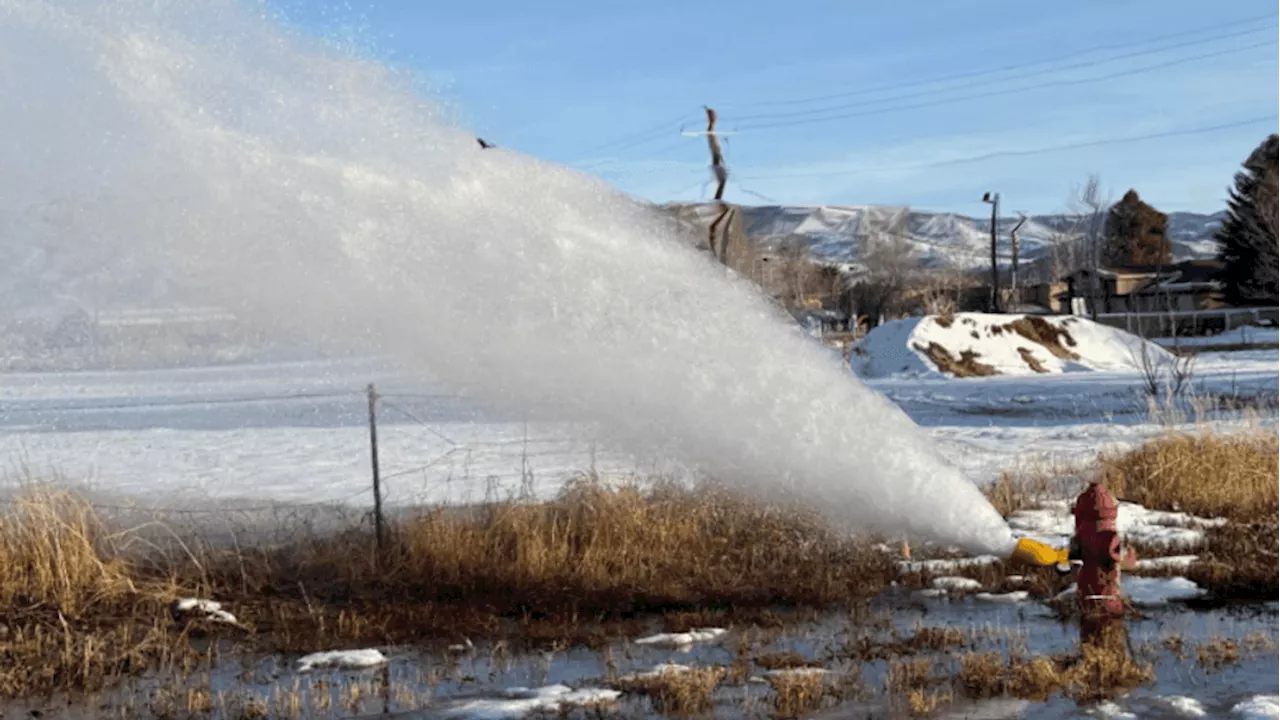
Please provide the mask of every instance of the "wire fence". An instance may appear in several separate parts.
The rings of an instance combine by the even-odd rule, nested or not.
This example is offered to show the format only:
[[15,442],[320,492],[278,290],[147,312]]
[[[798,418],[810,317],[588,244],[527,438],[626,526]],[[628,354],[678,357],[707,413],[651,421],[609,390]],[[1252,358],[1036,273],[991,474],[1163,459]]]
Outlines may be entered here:
[[[304,433],[324,425],[335,445],[317,449],[291,470],[281,469],[279,457],[269,458],[272,468],[254,468],[252,453],[244,453],[223,465],[226,456],[215,454],[207,467],[191,467],[190,456],[205,452],[201,433],[170,432],[141,444],[142,452],[118,451],[116,473],[127,467],[134,454],[140,473],[165,474],[155,463],[184,455],[186,472],[198,471],[200,491],[171,491],[183,484],[169,476],[155,492],[119,491],[108,477],[81,486],[73,475],[49,485],[73,489],[97,511],[119,524],[156,522],[226,531],[233,540],[251,531],[258,537],[344,527],[369,520],[377,503],[372,478],[370,435],[362,421],[370,391],[325,389],[283,393],[138,398],[130,400],[108,397],[48,403],[35,399],[8,398],[0,418],[46,437],[69,418],[105,411],[166,412],[177,408],[201,418],[204,408],[233,424],[240,406],[249,414],[266,408],[281,411],[280,424],[258,427],[272,432],[289,427],[290,419],[306,414],[309,425],[271,440],[275,445],[256,452],[295,456],[316,442]],[[497,500],[549,497],[574,475],[597,472],[612,475],[648,474],[664,470],[603,446],[589,424],[559,421],[436,419],[462,402],[456,397],[439,394],[374,390],[371,422],[375,423],[381,496],[389,516],[422,506],[483,504]],[[0,487],[0,506],[12,507],[42,474],[19,465],[19,482]],[[299,490],[315,484],[314,500],[299,500]],[[163,442],[193,443],[198,447],[163,449]],[[316,467],[329,467],[324,484],[315,478]],[[113,443],[128,442],[127,432]]]

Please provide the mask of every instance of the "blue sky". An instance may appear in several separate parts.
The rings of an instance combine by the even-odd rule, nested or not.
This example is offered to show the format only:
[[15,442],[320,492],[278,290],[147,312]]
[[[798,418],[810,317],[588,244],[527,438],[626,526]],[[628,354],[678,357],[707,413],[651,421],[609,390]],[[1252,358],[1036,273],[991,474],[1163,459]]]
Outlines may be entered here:
[[[304,32],[358,43],[365,51],[410,71],[476,133],[504,147],[575,166],[652,201],[710,198],[705,139],[679,133],[702,129],[702,104],[716,106],[727,135],[728,200],[747,203],[910,205],[917,208],[983,214],[982,191],[1000,190],[1006,210],[1061,211],[1072,188],[1095,171],[1116,198],[1131,186],[1162,210],[1220,210],[1233,174],[1258,141],[1275,130],[1279,91],[1276,6],[1272,0],[1237,0],[1212,5],[1190,0],[1078,0],[1068,3],[1014,1],[881,3],[824,0],[707,2],[662,0],[611,2],[578,0],[437,2],[398,0],[335,4],[297,0],[265,0]],[[1146,141],[1090,144],[1160,134]],[[1062,145],[1056,152],[1018,154]]]

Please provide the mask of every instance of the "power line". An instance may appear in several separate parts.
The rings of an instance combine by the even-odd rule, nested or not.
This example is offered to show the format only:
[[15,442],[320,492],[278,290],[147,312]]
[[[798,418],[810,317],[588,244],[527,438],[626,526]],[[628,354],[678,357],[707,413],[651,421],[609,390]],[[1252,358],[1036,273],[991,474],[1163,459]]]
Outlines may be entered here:
[[625,135],[620,138],[592,147],[583,152],[584,157],[608,150],[616,153],[660,138],[670,132],[673,126],[677,126],[692,115],[692,111],[687,111],[677,116],[662,122],[647,129]]
[[[1028,63],[1014,63],[1004,66],[904,82],[899,82],[855,90],[824,95],[790,99],[760,101],[745,103],[723,103],[727,108],[799,105],[820,102],[865,94],[872,94],[885,91],[936,84],[995,74],[1066,61],[1100,52],[1133,49],[1135,43],[1127,42],[1101,45]],[[1157,37],[1136,44],[1138,46],[1161,43],[1178,38],[1250,24],[1265,20],[1274,20],[1276,15],[1269,13],[1231,22],[1188,30]],[[1257,29],[1244,32],[1256,32]]]
[[1206,127],[1081,142],[1023,150],[998,151],[974,156],[919,164],[840,171],[798,173],[774,175],[744,176],[743,180],[768,180],[813,177],[831,177],[921,169],[976,162],[997,158],[1030,156],[1083,148],[1130,143],[1163,138],[1203,134],[1241,127],[1262,122],[1275,122],[1279,116],[1271,115]]
[[355,396],[357,392],[341,392],[307,393],[252,396],[250,397],[215,398],[180,400],[168,400],[144,402],[103,404],[84,404],[55,406],[41,405],[29,407],[11,407],[6,409],[4,414],[85,411],[121,410],[172,407],[254,403],[314,399],[347,398]]
[[876,115],[906,110],[922,109],[971,100],[1016,94],[1032,90],[1083,85],[1130,76],[1206,59],[1243,52],[1276,44],[1277,40],[1273,38],[1264,42],[1176,59],[1142,67],[1089,78],[1052,81],[1025,87],[1003,89],[952,98],[941,99],[927,102],[873,109],[864,111],[741,126],[741,130],[757,130],[796,126]]

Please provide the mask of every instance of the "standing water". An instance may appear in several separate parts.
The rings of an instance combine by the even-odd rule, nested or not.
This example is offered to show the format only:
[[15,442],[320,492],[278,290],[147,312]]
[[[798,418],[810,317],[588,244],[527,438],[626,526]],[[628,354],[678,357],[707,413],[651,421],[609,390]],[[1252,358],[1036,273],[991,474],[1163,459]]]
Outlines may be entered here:
[[451,125],[404,77],[376,62],[352,57],[280,27],[254,6],[227,0],[159,1],[0,0],[0,225],[0,300],[61,287],[138,288],[144,278],[163,277],[185,296],[221,304],[266,332],[306,337],[313,342],[395,354],[481,400],[513,407],[548,408],[597,422],[613,439],[636,451],[660,450],[763,496],[786,496],[823,508],[832,520],[888,532],[917,534],[977,551],[1008,553],[1013,547],[1008,527],[975,487],[934,452],[926,435],[897,407],[856,380],[838,357],[808,339],[750,286],[695,250],[648,206],[578,172],[505,150],[480,150],[472,135]]

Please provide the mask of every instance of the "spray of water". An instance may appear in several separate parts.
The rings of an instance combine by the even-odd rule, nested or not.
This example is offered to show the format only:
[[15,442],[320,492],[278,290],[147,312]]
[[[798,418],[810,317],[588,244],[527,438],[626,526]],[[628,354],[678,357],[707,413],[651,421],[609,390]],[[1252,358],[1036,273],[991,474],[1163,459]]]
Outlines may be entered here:
[[[761,494],[784,494],[822,508],[836,521],[894,533],[910,533],[980,551],[1006,553],[1013,547],[1008,527],[970,482],[935,453],[923,432],[897,407],[853,378],[838,357],[802,336],[752,289],[694,250],[649,208],[580,173],[507,151],[479,149],[472,135],[452,127],[394,71],[293,34],[233,0],[119,0],[0,0],[0,239],[3,259],[29,269],[59,261],[61,270],[127,266],[132,273],[163,272],[188,293],[223,304],[264,329],[396,354],[483,401],[564,411],[593,421],[634,450],[659,448]],[[59,207],[60,222],[50,225],[33,207]]]

